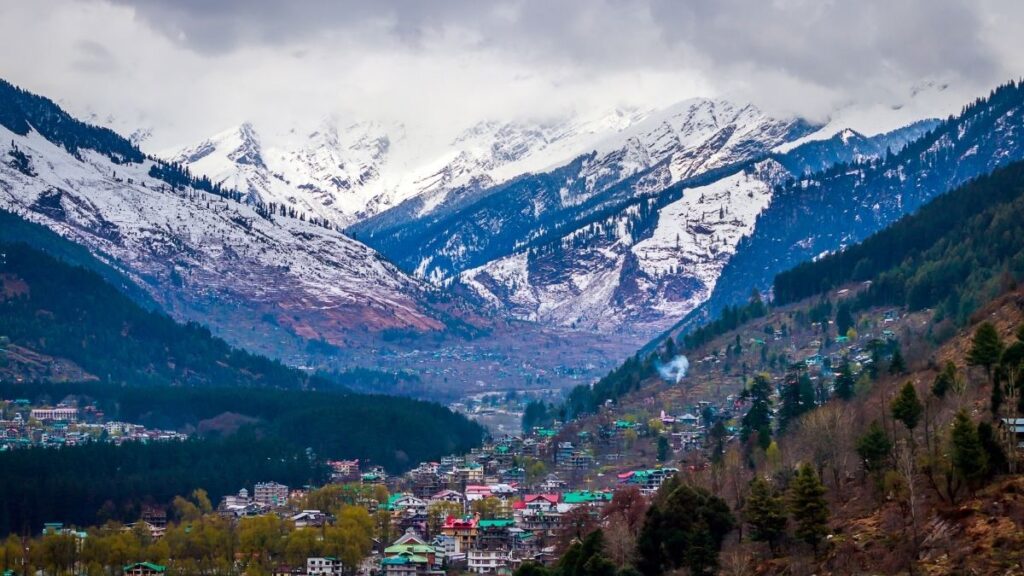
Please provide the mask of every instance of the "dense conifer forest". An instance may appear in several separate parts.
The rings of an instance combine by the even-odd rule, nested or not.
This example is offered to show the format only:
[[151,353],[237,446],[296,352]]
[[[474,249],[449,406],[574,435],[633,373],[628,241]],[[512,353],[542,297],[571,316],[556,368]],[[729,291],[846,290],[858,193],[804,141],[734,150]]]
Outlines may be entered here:
[[[0,331],[5,343],[73,362],[97,379],[89,382],[0,382],[0,398],[25,398],[38,405],[73,400],[80,406],[94,405],[110,417],[155,428],[191,431],[197,438],[184,443],[74,446],[58,450],[41,448],[0,453],[0,466],[4,471],[0,532],[53,520],[88,524],[107,517],[130,520],[146,498],[156,504],[169,504],[169,498],[202,487],[215,496],[239,489],[238,483],[269,480],[302,484],[322,478],[318,462],[324,458],[358,458],[398,472],[419,462],[467,451],[482,440],[482,427],[440,405],[403,398],[356,394],[329,378],[309,374],[231,347],[198,324],[181,325],[160,313],[139,306],[92,270],[115,272],[85,253],[61,248],[60,239],[46,238],[57,258],[26,244],[0,243],[0,304],[4,319]],[[67,263],[67,259],[90,265],[90,269]],[[0,352],[0,363],[7,363],[6,352]]]
[[1006,288],[1005,284],[1024,274],[1024,226],[1019,217],[1024,209],[1024,163],[1016,163],[979,178],[939,198],[861,243],[813,262],[807,262],[777,276],[774,283],[775,302],[786,304],[831,290],[851,282],[871,281],[870,288],[859,297],[856,306],[883,305],[906,305],[911,311],[937,306],[943,316],[960,324],[982,303]]

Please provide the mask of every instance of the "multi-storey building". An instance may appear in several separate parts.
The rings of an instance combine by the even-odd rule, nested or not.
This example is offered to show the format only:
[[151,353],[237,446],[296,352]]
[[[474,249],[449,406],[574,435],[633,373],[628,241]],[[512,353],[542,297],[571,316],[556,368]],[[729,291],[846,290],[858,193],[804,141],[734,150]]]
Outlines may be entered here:
[[257,483],[254,488],[253,498],[256,503],[268,506],[282,506],[288,503],[289,488],[285,485],[274,482],[266,482],[264,483]]

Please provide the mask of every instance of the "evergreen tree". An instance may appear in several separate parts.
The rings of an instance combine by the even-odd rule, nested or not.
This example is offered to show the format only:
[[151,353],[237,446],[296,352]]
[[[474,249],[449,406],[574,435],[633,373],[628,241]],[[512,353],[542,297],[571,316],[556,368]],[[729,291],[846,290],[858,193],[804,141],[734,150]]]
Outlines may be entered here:
[[675,342],[671,336],[668,336],[665,341],[663,358],[666,362],[672,360],[676,356],[677,352],[676,346]]
[[596,554],[588,559],[584,564],[582,568],[581,576],[616,576],[617,572],[615,564],[601,554]]
[[866,346],[871,356],[871,361],[867,367],[867,372],[872,380],[877,380],[879,376],[879,370],[882,362],[885,345],[881,340],[876,338],[869,341]]
[[1003,352],[1000,361],[1001,366],[1005,368],[1008,373],[1014,371],[1019,372],[1024,364],[1024,342],[1017,341],[1007,347]]
[[992,376],[992,367],[999,362],[1004,346],[995,326],[989,322],[984,322],[977,329],[972,340],[972,345],[967,358],[968,364],[974,366],[981,366],[985,368],[987,377],[991,380]]
[[931,389],[933,395],[939,399],[943,399],[947,393],[954,385],[956,376],[956,365],[950,360],[941,372],[936,376]]
[[732,531],[735,521],[726,502],[701,488],[682,484],[672,479],[663,485],[648,511],[637,541],[638,569],[646,576],[656,576],[681,568],[687,568],[691,574],[712,574],[717,566],[718,552],[727,534]]
[[664,436],[659,436],[657,443],[657,460],[660,462],[664,462],[668,460],[670,452],[670,447],[668,439]]
[[617,571],[616,576],[643,576],[643,574],[632,565],[627,565],[622,567]]
[[821,541],[828,533],[829,510],[825,497],[826,489],[809,464],[803,464],[792,481],[790,489],[790,511],[796,528],[795,535],[801,540],[812,546],[813,550],[817,552]]
[[916,390],[912,383],[908,381],[901,389],[891,405],[892,414],[894,418],[904,424],[907,429],[911,431],[915,429],[923,412],[923,407],[917,395]]
[[849,400],[854,396],[855,386],[855,381],[852,373],[852,369],[848,358],[844,358],[838,369],[834,385],[834,396],[843,400]]
[[720,544],[716,545],[706,520],[700,518],[694,526],[686,552],[683,558],[683,565],[688,568],[688,573],[696,575],[717,573]]
[[995,382],[993,382],[992,389],[990,395],[990,409],[993,417],[998,417],[1001,408],[1004,401],[1004,388],[1001,382],[997,378]]
[[962,409],[956,415],[951,432],[951,460],[955,471],[959,477],[963,479],[972,491],[976,489],[988,473],[988,458],[984,447],[979,436],[978,429]]
[[987,470],[988,472],[987,477],[1007,471],[1008,467],[1008,462],[1003,443],[998,431],[990,422],[979,422],[977,427],[980,441],[987,456],[988,465]]
[[712,463],[717,464],[721,463],[723,459],[725,450],[725,443],[728,432],[724,424],[720,419],[716,419],[714,424],[711,428],[709,435],[710,451],[710,459]]
[[892,354],[888,371],[892,375],[901,375],[906,373],[906,368],[905,361],[902,355],[901,350],[898,344],[896,344]]
[[862,461],[866,470],[870,473],[879,473],[884,467],[892,449],[891,441],[877,421],[873,421],[870,425],[867,432],[857,440],[856,450]]
[[524,410],[522,418],[522,427],[524,434],[532,431],[534,427],[548,424],[551,420],[551,415],[547,406],[540,400],[535,400],[528,403]]
[[527,561],[520,565],[515,572],[513,576],[551,576],[551,571],[543,565],[537,562],[531,561]]
[[744,519],[751,527],[751,540],[767,542],[774,557],[779,541],[784,534],[787,521],[785,504],[784,499],[776,494],[768,483],[758,475],[750,484],[750,493],[744,508]]
[[790,424],[815,406],[815,395],[812,383],[802,364],[791,367],[787,375],[780,395],[779,424],[779,431],[784,432]]
[[839,303],[836,310],[835,322],[839,336],[844,336],[848,333],[849,329],[853,327],[854,321],[851,311],[851,305],[848,301],[844,301]]
[[758,443],[763,449],[767,447],[771,440],[771,384],[766,375],[758,374],[749,388],[743,391],[742,397],[750,402],[751,406],[741,421],[741,439],[746,443],[754,434],[758,434]]

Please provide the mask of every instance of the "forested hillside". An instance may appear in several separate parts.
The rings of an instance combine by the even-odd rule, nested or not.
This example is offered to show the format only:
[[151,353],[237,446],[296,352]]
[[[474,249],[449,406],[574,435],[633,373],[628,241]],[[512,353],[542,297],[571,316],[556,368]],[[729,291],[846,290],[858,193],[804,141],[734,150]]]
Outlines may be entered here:
[[3,289],[0,294],[3,317],[2,333],[14,343],[51,356],[67,358],[102,380],[136,386],[156,385],[263,386],[297,389],[316,387],[330,387],[330,383],[285,367],[279,363],[231,347],[197,324],[180,325],[161,313],[142,309],[96,274],[83,268],[68,265],[26,244],[0,244],[4,257],[0,264]]
[[767,310],[766,314],[715,334],[692,350],[693,368],[679,384],[658,377],[656,367],[671,350],[665,346],[644,361],[629,361],[607,383],[628,382],[612,405],[573,424],[571,431],[594,433],[613,421],[639,422],[638,446],[624,456],[632,465],[653,465],[653,446],[693,428],[662,418],[699,406],[701,437],[693,447],[657,452],[658,463],[682,470],[675,481],[663,485],[643,518],[624,534],[620,518],[581,530],[582,544],[573,545],[553,567],[525,566],[518,576],[570,576],[580,563],[606,566],[608,573],[658,575],[682,567],[699,574],[1014,574],[1021,561],[1024,509],[1019,447],[1001,419],[1019,417],[1022,408],[1019,376],[1024,367],[1024,291],[1013,289],[985,302],[966,329],[937,345],[929,330],[936,317],[933,311],[908,312],[903,308],[869,307],[851,312],[845,305],[858,296],[838,291]]
[[948,119],[900,151],[880,158],[841,164],[821,172],[795,179],[775,190],[770,206],[758,217],[754,233],[740,243],[733,257],[724,268],[710,300],[689,318],[688,328],[714,318],[724,306],[744,301],[752,288],[766,290],[775,275],[803,262],[856,243],[955,187],[1024,157],[1024,83],[1010,82],[992,91],[990,95],[965,106],[960,115]]
[[[35,130],[48,140],[62,147],[75,157],[81,159],[83,151],[90,150],[108,157],[114,164],[141,163],[147,158],[135,145],[110,129],[89,124],[74,118],[48,98],[23,90],[0,78],[0,125],[19,135],[24,136]],[[175,187],[186,186],[238,200],[240,196],[236,191],[223,189],[205,177],[193,177],[186,168],[174,164],[158,162],[151,167],[150,175]],[[25,161],[27,157],[15,155],[15,159]],[[31,171],[29,162],[21,167]]]
[[130,523],[138,518],[144,505],[168,508],[175,496],[203,487],[215,499],[257,482],[274,481],[300,486],[310,482],[323,481],[327,475],[325,468],[307,457],[304,450],[278,439],[262,438],[253,433],[244,432],[225,439],[208,439],[149,444],[129,443],[120,446],[99,443],[60,449],[26,449],[0,453],[0,464],[4,471],[0,478],[0,533],[35,533],[44,522],[61,522],[84,526],[112,520]]
[[913,310],[938,306],[942,315],[961,323],[982,303],[1006,288],[1005,284],[1024,275],[1024,163],[1016,163],[973,181],[937,199],[888,228],[845,250],[799,266],[775,277],[774,287],[775,303],[785,304],[835,289],[850,282],[871,281],[871,287],[857,300],[858,306],[881,305],[904,305]]
[[[57,520],[86,524],[105,517],[126,520],[135,518],[142,503],[167,505],[172,497],[202,486],[215,498],[238,489],[242,484],[268,480],[302,483],[321,479],[320,458],[358,458],[396,472],[449,453],[466,452],[481,441],[482,428],[442,406],[410,399],[354,394],[329,379],[305,373],[231,347],[197,324],[180,325],[160,313],[143,309],[90,270],[57,259],[26,244],[0,243],[0,336],[4,337],[0,365],[9,377],[0,382],[0,398],[25,398],[39,406],[68,400],[80,406],[96,406],[113,419],[192,433],[197,438],[183,444],[73,446],[58,450],[39,448],[0,453],[0,469],[4,469],[0,515],[0,532]],[[97,379],[91,382],[19,382],[18,367],[8,360],[8,348],[14,346],[75,364]],[[68,259],[100,270],[104,265],[72,250]],[[53,252],[61,252],[59,239],[50,238]],[[348,378],[375,376],[367,371]]]
[[68,264],[84,268],[97,274],[107,283],[116,288],[142,307],[148,309],[154,309],[158,306],[147,292],[129,278],[124,271],[116,267],[116,261],[102,254],[94,255],[86,248],[65,239],[46,227],[27,220],[7,211],[0,209],[0,243],[22,243],[30,246]]
[[126,521],[136,519],[140,504],[168,505],[173,496],[204,487],[215,499],[258,481],[275,481],[299,485],[326,481],[322,460],[355,458],[397,472],[447,454],[467,452],[480,442],[481,427],[439,405],[393,397],[270,389],[181,387],[136,387],[94,383],[1,383],[0,398],[25,398],[36,404],[69,401],[102,409],[108,418],[143,424],[150,428],[186,430],[197,437],[185,443],[155,444],[89,445],[51,449],[40,448],[0,453],[0,466],[5,471],[0,480],[0,533],[56,520],[84,525],[108,518]]
[[[663,339],[592,387],[575,390],[568,407],[597,414],[576,424],[573,430],[592,430],[617,419],[651,423],[645,433],[660,440],[681,433],[678,424],[664,424],[663,416],[699,407],[702,436],[697,445],[657,459],[682,470],[677,483],[664,484],[640,527],[627,539],[608,528],[567,553],[551,572],[531,565],[520,574],[568,576],[583,555],[589,565],[613,564],[624,575],[634,567],[651,576],[684,566],[694,573],[756,574],[884,574],[1015,574],[1022,564],[1021,453],[1014,427],[1005,424],[1024,412],[1024,293],[1017,282],[1024,276],[1024,164],[1015,163],[962,186],[858,245],[777,276],[776,299],[769,307],[755,299],[684,337]],[[682,381],[671,382],[658,369],[681,351],[690,356],[691,370]],[[680,505],[700,513],[667,517],[663,511]],[[677,537],[671,549],[653,542]]]

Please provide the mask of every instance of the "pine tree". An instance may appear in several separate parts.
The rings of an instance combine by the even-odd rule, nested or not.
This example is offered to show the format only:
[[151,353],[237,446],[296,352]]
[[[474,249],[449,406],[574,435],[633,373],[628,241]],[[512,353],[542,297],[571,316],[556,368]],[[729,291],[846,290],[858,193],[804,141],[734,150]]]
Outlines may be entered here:
[[833,390],[834,396],[843,400],[848,400],[853,397],[855,389],[855,381],[852,374],[852,369],[848,359],[844,357],[843,361],[838,369]]
[[884,469],[886,461],[892,451],[892,445],[888,436],[877,421],[873,421],[865,434],[858,439],[856,445],[856,450],[863,462],[866,470],[870,473],[876,473]]
[[906,365],[899,346],[898,343],[895,347],[890,361],[889,370],[888,370],[891,375],[903,375],[906,371]]
[[708,439],[711,452],[710,459],[713,464],[720,464],[724,458],[725,444],[728,432],[724,424],[720,419],[716,419],[711,428]]
[[939,399],[943,399],[948,391],[952,388],[955,382],[956,374],[956,365],[950,360],[946,365],[942,372],[937,375],[931,390],[933,395]]
[[638,569],[646,576],[657,576],[682,567],[688,568],[691,574],[703,574],[714,571],[717,564],[718,552],[726,535],[733,529],[735,521],[726,503],[720,498],[701,488],[682,484],[673,479],[663,484],[648,511],[637,541]]
[[766,375],[758,374],[755,378],[750,388],[743,390],[742,398],[749,400],[751,404],[750,408],[741,420],[741,438],[745,443],[756,433],[762,449],[766,448],[771,440],[771,384]]
[[671,360],[677,355],[677,350],[675,342],[671,336],[668,336],[665,341],[663,358],[666,362]]
[[845,301],[839,303],[836,309],[835,323],[839,335],[846,335],[850,328],[853,327],[854,322],[851,311],[851,307],[849,303]]
[[1002,438],[999,430],[989,422],[978,422],[977,429],[980,442],[987,456],[987,473],[986,478],[990,477],[994,474],[1002,473],[1009,470],[1009,462],[1004,447],[1004,438]]
[[660,462],[664,462],[668,460],[670,452],[670,447],[668,439],[664,436],[659,436],[657,443],[657,460]]
[[906,428],[911,431],[915,429],[923,412],[923,407],[917,395],[916,390],[912,383],[908,381],[901,389],[891,405],[892,414],[895,419],[903,423]]
[[812,382],[807,374],[800,365],[791,368],[787,375],[780,395],[779,424],[779,432],[785,431],[792,422],[815,406],[815,395]]
[[758,475],[750,484],[750,493],[745,506],[743,515],[744,519],[751,527],[751,539],[755,541],[767,542],[773,555],[776,555],[778,542],[784,534],[787,521],[785,503],[782,497],[775,494],[770,485]]
[[790,512],[796,526],[795,535],[801,540],[812,546],[816,553],[821,542],[828,533],[829,510],[825,497],[826,489],[809,464],[803,464],[791,482],[790,493]]
[[1024,342],[1018,341],[1010,345],[1003,351],[1000,359],[1000,363],[1008,372],[1013,371],[1019,371],[1024,365]]
[[533,561],[527,561],[519,566],[514,573],[514,576],[551,576],[551,571],[543,565]]
[[951,458],[954,469],[959,477],[963,479],[972,491],[976,489],[988,473],[988,458],[978,432],[977,428],[964,411],[960,410],[956,415],[951,432]]
[[990,381],[992,377],[992,367],[999,362],[1004,346],[995,326],[989,322],[983,322],[975,332],[972,342],[972,346],[967,358],[968,364],[974,366],[983,366]]

